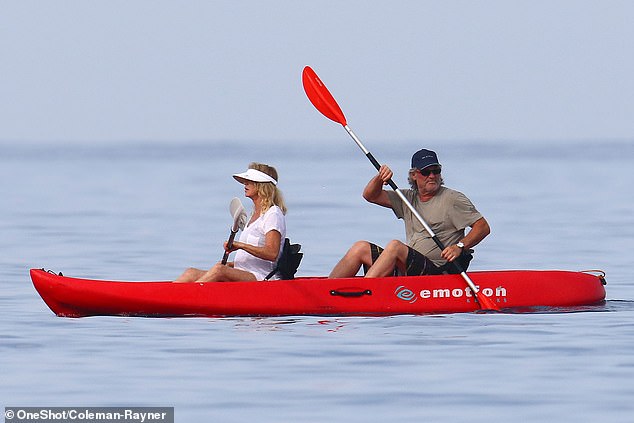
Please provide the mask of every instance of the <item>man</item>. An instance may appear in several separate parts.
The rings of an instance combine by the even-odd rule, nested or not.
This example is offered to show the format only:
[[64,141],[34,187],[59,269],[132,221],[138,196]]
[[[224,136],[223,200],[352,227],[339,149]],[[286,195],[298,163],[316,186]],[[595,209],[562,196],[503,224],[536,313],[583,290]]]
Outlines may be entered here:
[[[406,232],[407,244],[397,240],[390,241],[384,249],[367,241],[357,241],[334,268],[328,277],[335,278],[350,277],[356,275],[362,265],[367,269],[366,277],[379,277],[397,274],[410,276],[449,273],[458,273],[452,263],[455,259],[466,270],[472,258],[472,248],[484,239],[490,232],[489,224],[465,195],[457,191],[444,187],[441,172],[442,168],[435,152],[423,148],[413,155],[408,179],[412,189],[401,191],[404,195],[432,229],[445,248],[441,251],[419,221],[394,191],[389,191],[382,189],[392,177],[393,173],[389,167],[383,165],[376,176],[369,181],[363,192],[363,196],[367,201],[392,209],[397,217],[404,220]],[[471,228],[465,235],[466,227]]]

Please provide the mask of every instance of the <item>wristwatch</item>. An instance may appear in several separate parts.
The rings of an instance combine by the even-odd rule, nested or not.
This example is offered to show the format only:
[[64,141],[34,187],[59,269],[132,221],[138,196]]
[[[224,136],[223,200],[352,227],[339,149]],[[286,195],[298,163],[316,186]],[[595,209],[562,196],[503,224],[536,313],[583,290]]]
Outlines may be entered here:
[[465,246],[465,244],[461,241],[456,244],[459,248],[460,248],[464,250]]

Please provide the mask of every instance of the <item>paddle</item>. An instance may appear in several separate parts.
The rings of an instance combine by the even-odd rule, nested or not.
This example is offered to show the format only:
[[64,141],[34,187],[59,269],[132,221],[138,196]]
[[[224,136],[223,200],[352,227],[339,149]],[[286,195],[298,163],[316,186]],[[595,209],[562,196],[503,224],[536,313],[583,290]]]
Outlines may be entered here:
[[[306,66],[303,71],[302,76],[303,87],[311,103],[326,117],[342,125],[351,137],[378,171],[381,165],[367,149],[347,124],[346,119],[341,109],[334,98],[312,68]],[[476,297],[481,309],[486,310],[499,310],[492,300],[481,293],[462,267],[459,263],[454,260],[453,264]],[[418,212],[399,189],[391,178],[387,183],[396,193],[417,219],[423,226],[441,251],[446,247],[443,244]]]
[[[231,228],[231,232],[229,238],[227,242],[227,248],[229,249],[232,247],[235,236],[239,230],[242,230],[246,226],[247,218],[246,212],[240,200],[236,197],[231,200],[229,209],[231,214],[233,218],[233,223]],[[222,261],[223,265],[227,263],[229,252],[225,251]]]

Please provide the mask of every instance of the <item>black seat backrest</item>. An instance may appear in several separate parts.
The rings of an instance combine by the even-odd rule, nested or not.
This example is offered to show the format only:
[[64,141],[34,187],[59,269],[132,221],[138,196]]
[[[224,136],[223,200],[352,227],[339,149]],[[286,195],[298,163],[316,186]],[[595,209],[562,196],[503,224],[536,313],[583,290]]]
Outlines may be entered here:
[[294,278],[304,254],[300,252],[301,246],[300,244],[291,244],[289,238],[285,238],[282,253],[276,264],[275,268],[266,276],[265,280],[270,279],[275,273],[279,272],[281,279],[289,280]]

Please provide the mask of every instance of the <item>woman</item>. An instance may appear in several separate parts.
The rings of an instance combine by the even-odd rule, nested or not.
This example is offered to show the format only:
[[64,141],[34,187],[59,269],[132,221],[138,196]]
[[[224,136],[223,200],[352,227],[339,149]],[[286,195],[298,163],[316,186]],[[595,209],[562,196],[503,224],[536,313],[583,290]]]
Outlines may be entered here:
[[233,243],[232,247],[228,250],[226,241],[224,246],[226,251],[237,251],[234,261],[226,264],[217,263],[208,271],[192,268],[187,269],[177,280],[177,282],[238,281],[247,281],[262,280],[273,270],[276,263],[281,254],[286,233],[286,223],[285,219],[286,209],[281,192],[277,187],[278,175],[275,168],[262,163],[251,163],[247,171],[232,176],[239,182],[244,184],[245,196],[252,200],[254,206],[252,215],[246,227],[242,232],[238,241]]

